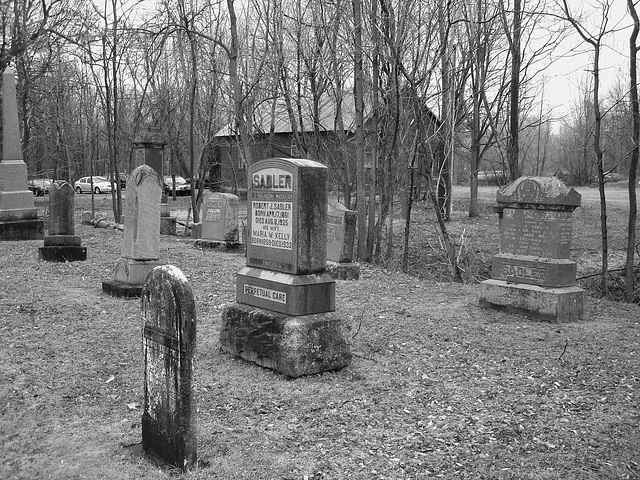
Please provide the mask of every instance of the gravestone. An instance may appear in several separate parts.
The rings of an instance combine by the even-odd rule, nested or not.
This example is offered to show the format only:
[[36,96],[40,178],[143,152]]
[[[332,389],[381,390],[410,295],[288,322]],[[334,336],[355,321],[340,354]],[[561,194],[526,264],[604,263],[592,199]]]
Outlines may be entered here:
[[201,249],[216,249],[237,250],[241,245],[239,238],[238,216],[239,206],[239,197],[229,193],[211,193],[203,201],[200,213],[200,238],[194,242],[194,246]]
[[[134,154],[134,162],[136,166],[147,165],[153,168],[158,174],[162,183],[164,176],[164,151],[166,144],[162,136],[162,131],[160,127],[152,126],[148,126],[141,129],[133,142]],[[162,191],[160,213],[161,218],[160,225],[160,230],[161,234],[176,235],[177,218],[171,215],[168,198],[163,189]]]
[[119,297],[135,297],[140,296],[146,277],[159,263],[160,231],[160,199],[162,192],[162,185],[156,171],[147,165],[143,165],[138,167],[128,176],[126,189],[124,230],[122,245],[122,257],[115,266],[114,280],[102,282],[102,291]]
[[144,404],[142,416],[142,449],[185,472],[197,466],[196,409],[196,398],[193,389],[194,356],[196,348],[196,314],[194,297],[186,278],[178,268],[169,265],[155,267],[146,279],[142,295],[144,371]]
[[522,177],[498,191],[497,198],[500,223],[500,252],[492,258],[491,279],[481,283],[480,305],[522,313],[544,319],[562,322],[579,320],[584,317],[585,291],[576,285],[576,263],[571,260],[572,222],[573,210],[580,205],[581,197],[573,188],[569,189],[556,177]]
[[353,262],[353,254],[356,232],[357,216],[357,212],[348,209],[339,202],[329,201],[327,215],[327,247],[326,251],[327,265],[327,272],[333,279],[348,280],[358,280],[360,273],[360,268],[359,264]]
[[74,209],[74,203],[75,193],[73,188],[67,181],[54,181],[49,190],[49,212],[47,226],[48,234],[44,239],[44,246],[39,248],[39,256],[41,260],[62,262],[67,261],[86,261],[86,247],[81,247],[81,237],[75,234]]
[[350,323],[333,312],[335,308],[335,281],[326,273],[327,195],[326,191],[327,167],[311,160],[271,158],[256,163],[249,168],[248,219],[246,246],[247,266],[238,271],[236,286],[236,304],[224,309],[222,316],[223,323],[220,335],[221,347],[228,352],[293,377],[341,368],[349,364],[351,357],[350,348],[346,340],[346,331]]
[[27,166],[22,157],[22,152],[17,103],[15,72],[8,66],[2,75],[2,158],[0,162],[0,240],[36,240],[44,238],[44,220],[38,217],[37,209],[34,204],[33,195],[27,188]]

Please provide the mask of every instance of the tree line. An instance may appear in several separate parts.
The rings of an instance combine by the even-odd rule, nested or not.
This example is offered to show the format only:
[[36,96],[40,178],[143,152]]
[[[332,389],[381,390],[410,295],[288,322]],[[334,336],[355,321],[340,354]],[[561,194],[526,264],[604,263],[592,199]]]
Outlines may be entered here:
[[[469,216],[478,216],[478,184],[484,177],[503,183],[525,175],[557,175],[572,185],[598,184],[601,194],[603,293],[607,286],[607,246],[605,182],[612,177],[628,178],[630,203],[627,258],[627,300],[633,299],[638,141],[638,105],[636,79],[637,1],[627,0],[629,63],[610,90],[602,93],[599,61],[608,38],[620,28],[611,18],[612,0],[597,0],[588,6],[563,0],[179,0],[138,1],[134,0],[24,0],[1,2],[0,68],[12,65],[17,71],[23,152],[31,174],[73,180],[85,175],[102,174],[116,178],[134,165],[134,141],[146,124],[159,126],[167,142],[168,171],[203,181],[215,162],[216,133],[227,125],[239,146],[240,160],[246,167],[254,162],[252,148],[257,132],[271,139],[275,131],[273,118],[267,131],[257,115],[282,108],[290,125],[293,155],[317,159],[330,166],[331,181],[348,207],[358,209],[358,257],[362,262],[390,258],[393,248],[393,210],[401,210],[404,223],[403,268],[407,267],[412,205],[422,199],[433,207],[454,280],[461,279],[455,248],[447,232],[453,183],[469,183],[470,194]],[[570,111],[560,114],[545,99],[545,71],[559,58],[558,46],[573,31],[593,60],[582,77],[578,95]],[[329,104],[333,130],[329,155],[322,132]],[[117,221],[123,209],[118,181],[112,207]],[[197,223],[199,190],[192,195],[192,212]]]

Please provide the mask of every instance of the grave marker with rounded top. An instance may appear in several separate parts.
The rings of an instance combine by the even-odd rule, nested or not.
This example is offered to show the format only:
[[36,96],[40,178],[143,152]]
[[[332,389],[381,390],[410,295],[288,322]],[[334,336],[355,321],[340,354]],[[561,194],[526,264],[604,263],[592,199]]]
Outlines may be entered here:
[[130,174],[127,180],[127,194],[125,200],[125,216],[122,246],[122,258],[116,263],[114,280],[102,282],[103,292],[120,297],[131,297],[140,296],[146,277],[159,263],[160,231],[160,198],[162,194],[162,185],[156,171],[148,165],[141,165]]
[[44,239],[44,246],[39,248],[39,256],[41,260],[62,262],[67,261],[86,261],[86,247],[81,247],[81,236],[75,235],[74,204],[75,193],[73,188],[67,181],[54,181],[49,190],[49,215],[47,225],[48,234]]
[[556,177],[521,177],[498,191],[497,196],[501,238],[499,253],[492,258],[491,279],[481,283],[480,306],[510,310],[556,321],[573,321],[584,317],[585,291],[576,286],[576,263],[570,259],[572,230],[572,211],[580,205],[580,195],[572,188],[568,188]]
[[142,418],[142,446],[144,450],[185,471],[192,469],[197,465],[196,400],[193,389],[194,356],[196,348],[196,314],[194,297],[186,278],[178,268],[169,265],[155,267],[147,278],[142,294],[144,371],[144,404]]
[[327,168],[318,162],[302,159],[269,158],[256,163],[249,168],[248,223],[246,244],[247,266],[238,271],[236,285],[236,305],[223,309],[220,339],[221,348],[228,352],[293,377],[341,368],[349,364],[352,355],[345,335],[350,325],[348,321],[332,313],[335,309],[335,281],[326,273],[327,197],[326,188]]
[[2,158],[0,162],[0,240],[29,240],[42,239],[44,235],[44,221],[38,218],[37,209],[34,205],[33,194],[27,189],[27,166],[22,157],[22,152],[17,103],[15,72],[7,65],[2,77]]
[[239,196],[229,193],[220,193],[216,192],[208,195],[204,198],[200,211],[200,217],[201,221],[199,225],[200,233],[199,238],[194,243],[195,247],[206,250],[213,249],[236,250],[241,246],[239,239],[239,229],[238,222],[239,200]]

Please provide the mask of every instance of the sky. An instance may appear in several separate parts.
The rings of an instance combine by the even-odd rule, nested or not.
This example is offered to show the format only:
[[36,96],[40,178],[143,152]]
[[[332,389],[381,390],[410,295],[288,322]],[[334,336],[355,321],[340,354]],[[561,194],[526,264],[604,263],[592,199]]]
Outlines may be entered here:
[[[572,28],[571,34],[559,46],[559,51],[567,56],[548,67],[544,73],[545,79],[545,104],[554,107],[554,112],[560,115],[570,112],[571,106],[579,96],[579,85],[586,77],[593,64],[593,48],[582,40]],[[631,18],[627,12],[626,5],[626,0],[610,0],[611,4],[609,27],[617,30],[606,37],[605,46],[602,50],[600,62],[601,81],[600,86],[601,98],[606,94],[608,89],[614,84],[619,73],[628,78],[628,62],[629,36],[631,32]],[[568,0],[569,7],[577,12],[581,11],[586,19],[585,24],[588,30],[595,33],[599,30],[599,22],[602,17],[602,9],[596,0]]]

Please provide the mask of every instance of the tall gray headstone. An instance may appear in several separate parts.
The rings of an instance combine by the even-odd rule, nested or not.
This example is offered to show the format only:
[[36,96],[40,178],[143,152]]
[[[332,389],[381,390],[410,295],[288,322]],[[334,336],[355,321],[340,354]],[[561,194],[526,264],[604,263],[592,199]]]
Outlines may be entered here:
[[81,261],[86,260],[86,247],[81,247],[81,237],[75,234],[74,207],[75,192],[72,186],[66,181],[57,181],[52,183],[49,192],[49,213],[47,225],[48,234],[44,239],[44,246],[39,249],[39,258],[48,261]]
[[160,204],[162,192],[162,184],[156,171],[148,165],[141,165],[130,174],[127,181],[125,204],[125,217],[122,247],[122,258],[116,263],[114,280],[103,282],[103,292],[122,297],[140,296],[142,288],[147,276],[159,263],[160,231]]
[[17,103],[15,72],[8,66],[2,75],[2,113],[3,129],[2,158],[0,162],[0,240],[11,240],[42,239],[44,235],[44,223],[42,219],[38,219],[37,209],[34,205],[33,194],[27,189],[27,166],[22,157],[22,152]]
[[147,278],[142,294],[144,369],[144,405],[142,417],[142,446],[144,450],[185,471],[192,469],[197,465],[196,411],[196,398],[193,389],[194,356],[196,348],[196,313],[194,297],[186,278],[178,268],[170,265],[155,267]]

